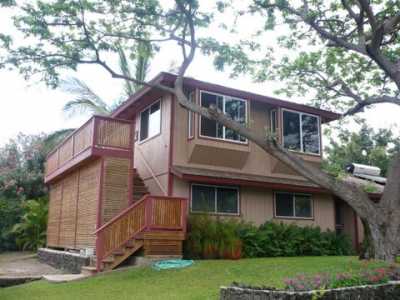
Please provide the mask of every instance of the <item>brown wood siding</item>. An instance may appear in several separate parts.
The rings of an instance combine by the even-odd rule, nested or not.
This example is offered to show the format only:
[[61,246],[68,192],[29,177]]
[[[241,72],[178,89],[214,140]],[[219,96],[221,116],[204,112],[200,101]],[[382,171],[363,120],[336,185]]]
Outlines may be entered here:
[[96,228],[96,220],[97,204],[99,183],[100,159],[86,165],[68,175],[56,183],[50,185],[50,193],[49,212],[47,234],[47,245],[51,247],[56,247],[72,249],[77,249],[94,247],[95,241],[95,235],[93,234]]
[[47,246],[52,247],[58,247],[59,237],[60,212],[61,207],[62,195],[62,182],[58,182],[50,186],[50,195],[48,216],[47,235]]
[[69,160],[73,157],[73,140],[74,139],[70,138],[59,148],[59,163],[58,165],[60,166]]
[[102,222],[105,223],[106,222],[116,215],[123,209],[127,207],[128,203],[128,194],[129,174],[130,160],[123,158],[105,158],[104,163],[103,186],[103,190],[102,194],[103,198],[102,209],[103,207],[102,218]]
[[82,168],[79,175],[79,185],[77,222],[76,241],[76,249],[87,248],[94,248],[95,242],[95,237],[94,233],[96,229],[97,204],[99,189],[99,177],[101,160],[98,160]]
[[125,123],[121,123],[117,121],[100,119],[99,124],[97,128],[97,139],[96,143],[101,146],[115,147],[120,148],[129,148],[130,144],[130,136],[131,124]]
[[78,179],[77,172],[75,172],[63,179],[63,187],[62,204],[60,226],[60,238],[59,245],[65,248],[74,248],[75,244],[75,235],[76,203],[77,189]]

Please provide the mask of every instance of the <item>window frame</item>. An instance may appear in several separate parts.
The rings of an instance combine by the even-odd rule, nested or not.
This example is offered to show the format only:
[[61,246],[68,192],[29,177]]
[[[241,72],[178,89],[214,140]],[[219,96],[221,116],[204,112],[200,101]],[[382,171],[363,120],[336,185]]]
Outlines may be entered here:
[[[278,130],[278,110],[276,109],[271,109],[270,112],[270,132],[273,134],[277,134]],[[272,115],[275,114],[275,120],[273,120]],[[273,122],[274,121],[276,122]]]
[[[281,128],[282,146],[284,147],[285,143],[284,130],[284,112],[286,111],[299,114],[300,130],[300,146],[301,150],[294,150],[286,148],[284,148],[290,151],[307,155],[319,156],[323,155],[321,150],[322,146],[321,137],[321,119],[319,115],[316,115],[289,109],[283,108],[281,111],[282,124]],[[318,124],[317,123],[318,131],[318,140],[319,146],[318,153],[306,152],[304,151],[303,142],[303,138],[302,119],[302,115],[306,115],[311,116],[317,118]]]
[[[187,125],[188,133],[188,140],[190,140],[194,138],[195,132],[195,113],[189,110],[188,111],[188,127]],[[193,102],[191,103],[196,103],[196,90],[189,92],[189,101]]]
[[[202,108],[202,94],[205,93],[213,95],[222,97],[223,99],[223,112],[225,115],[225,98],[228,97],[241,101],[245,103],[245,118],[246,122],[247,122],[249,118],[248,113],[248,100],[240,98],[222,94],[208,91],[204,90],[200,90],[199,93],[200,105]],[[199,121],[199,137],[207,139],[209,139],[221,141],[234,143],[246,145],[248,144],[248,140],[249,139],[245,138],[245,141],[235,140],[230,139],[222,138],[207,136],[201,134],[202,127],[202,116],[200,116]],[[226,128],[227,127],[223,126],[223,136],[225,136],[225,132]]]
[[[200,214],[221,215],[240,216],[241,207],[240,206],[240,189],[238,186],[220,185],[207,184],[197,183],[191,183],[190,188],[190,213],[195,214]],[[199,186],[210,187],[214,188],[214,210],[213,212],[201,211],[193,211],[193,186]],[[223,188],[227,189],[236,190],[237,194],[237,212],[235,213],[222,212],[218,212],[217,207],[218,207],[217,190],[219,188]]]
[[[313,220],[315,219],[314,212],[314,202],[313,195],[309,193],[301,193],[291,192],[279,191],[275,191],[273,196],[274,200],[274,218],[281,219],[305,220]],[[277,215],[277,194],[287,194],[292,195],[293,214],[295,214],[292,216],[281,216]],[[311,204],[310,202],[311,216],[309,217],[302,217],[296,216],[296,209],[295,211],[296,203],[296,195],[307,196],[309,197]]]
[[[140,144],[145,142],[151,139],[156,137],[161,134],[162,126],[162,99],[158,99],[150,104],[140,111],[139,116],[139,123],[138,140]],[[147,136],[145,139],[141,140],[141,136],[142,126],[141,128],[142,114],[147,110],[151,110],[151,107],[156,104],[159,103],[160,109],[160,124],[158,133],[152,136]],[[149,123],[147,124],[150,124],[150,113],[149,116]]]

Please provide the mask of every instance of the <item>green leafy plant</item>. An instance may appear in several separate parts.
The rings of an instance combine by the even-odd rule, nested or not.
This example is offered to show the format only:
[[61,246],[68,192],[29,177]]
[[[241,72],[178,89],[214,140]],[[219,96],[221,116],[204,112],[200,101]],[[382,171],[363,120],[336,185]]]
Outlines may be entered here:
[[12,232],[16,237],[16,241],[18,246],[25,250],[36,250],[40,247],[45,245],[46,239],[47,216],[48,214],[48,202],[47,198],[40,198],[36,200],[29,200],[24,203],[22,207],[23,211],[23,215],[20,222],[13,227]]
[[301,256],[342,255],[348,255],[353,254],[352,246],[349,238],[344,235],[339,235],[332,231],[323,231],[318,227],[307,226],[303,227],[293,224],[287,224],[268,221],[258,228],[250,225],[242,226],[239,231],[239,236],[243,243],[243,256],[248,257],[267,257],[290,256]]
[[219,218],[213,218],[205,214],[198,215],[194,215],[189,218],[189,225],[190,229],[187,240],[185,244],[185,255],[192,258],[217,259],[215,258],[234,259],[239,259],[242,255],[242,242],[239,237],[239,229],[242,225],[242,223],[229,219],[224,220]]

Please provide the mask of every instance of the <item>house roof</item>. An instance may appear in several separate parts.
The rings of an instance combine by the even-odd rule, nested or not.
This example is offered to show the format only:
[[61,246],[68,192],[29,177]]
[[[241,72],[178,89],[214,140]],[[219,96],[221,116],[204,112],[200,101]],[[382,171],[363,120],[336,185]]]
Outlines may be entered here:
[[[191,88],[197,88],[209,91],[223,94],[231,96],[269,104],[271,105],[317,115],[321,116],[322,123],[326,123],[340,118],[341,114],[321,109],[306,105],[296,103],[268,96],[257,94],[212,83],[198,80],[193,78],[185,77],[184,80],[184,86]],[[119,117],[123,112],[131,107],[143,96],[157,88],[146,86],[128,98],[128,100],[121,105],[112,113],[111,117]],[[152,84],[164,84],[172,86],[177,76],[173,74],[165,72],[161,72],[149,82]]]

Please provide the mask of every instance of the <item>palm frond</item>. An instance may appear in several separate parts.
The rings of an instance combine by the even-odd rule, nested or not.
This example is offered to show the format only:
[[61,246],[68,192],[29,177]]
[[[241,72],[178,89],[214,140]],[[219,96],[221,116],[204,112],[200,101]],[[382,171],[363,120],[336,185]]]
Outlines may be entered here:
[[[128,60],[124,51],[122,47],[119,45],[118,47],[117,45],[119,60],[119,67],[122,74],[127,77],[132,78],[132,74],[129,65]],[[128,80],[124,80],[124,96],[128,97],[131,95],[135,92],[135,86],[133,82]]]
[[65,92],[76,96],[74,100],[69,101],[64,105],[63,110],[67,116],[72,117],[78,114],[93,114],[108,115],[110,112],[110,108],[104,100],[103,100],[86,85],[87,84],[75,77],[71,77],[61,82],[61,89]]

